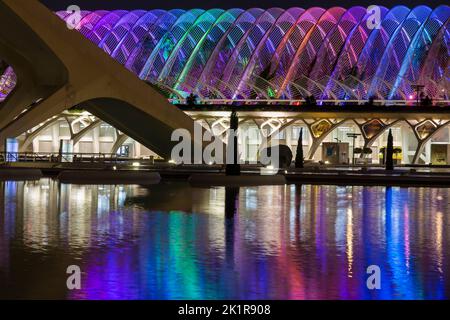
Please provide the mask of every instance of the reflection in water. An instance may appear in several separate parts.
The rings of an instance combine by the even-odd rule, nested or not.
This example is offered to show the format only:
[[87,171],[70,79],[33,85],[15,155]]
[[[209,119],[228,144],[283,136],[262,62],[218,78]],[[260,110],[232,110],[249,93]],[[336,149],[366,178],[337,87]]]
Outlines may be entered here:
[[[450,189],[418,188],[320,186],[299,185],[238,188],[192,188],[183,183],[169,183],[145,188],[137,186],[101,186],[63,185],[48,179],[35,182],[0,182],[0,297],[16,298],[122,299],[346,299],[450,299],[450,269],[448,265],[450,242]],[[78,264],[82,270],[82,290],[69,292],[65,286],[67,265]],[[366,289],[367,267],[373,264],[380,265],[382,289],[373,291]]]

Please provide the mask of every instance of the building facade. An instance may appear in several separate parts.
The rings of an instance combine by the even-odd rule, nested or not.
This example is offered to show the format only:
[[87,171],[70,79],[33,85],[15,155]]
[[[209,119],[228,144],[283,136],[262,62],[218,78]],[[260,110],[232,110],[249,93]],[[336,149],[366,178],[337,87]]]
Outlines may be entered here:
[[[295,114],[263,112],[239,112],[240,117],[239,146],[242,159],[248,161],[258,161],[258,154],[263,146],[263,136],[276,137],[280,143],[289,146],[294,154],[297,150],[299,133],[303,128],[303,151],[306,159],[317,162],[324,161],[324,143],[341,143],[348,144],[348,163],[352,162],[353,146],[355,146],[355,163],[368,164],[382,164],[389,128],[394,136],[395,159],[398,164],[424,164],[445,165],[450,164],[450,120],[438,120],[430,118],[422,120],[407,119],[403,120],[384,118],[367,120],[366,118],[310,118],[304,119],[301,114]],[[80,113],[66,113],[52,119],[38,127],[28,131],[20,137],[20,152],[49,153],[59,153],[60,140],[72,141],[74,153],[93,154],[118,154],[125,157],[136,158],[158,157],[158,155],[108,124],[86,112]],[[229,112],[215,112],[187,111],[189,115],[195,119],[205,128],[212,131],[215,135],[223,136],[229,127]],[[354,140],[348,134],[358,134]]]

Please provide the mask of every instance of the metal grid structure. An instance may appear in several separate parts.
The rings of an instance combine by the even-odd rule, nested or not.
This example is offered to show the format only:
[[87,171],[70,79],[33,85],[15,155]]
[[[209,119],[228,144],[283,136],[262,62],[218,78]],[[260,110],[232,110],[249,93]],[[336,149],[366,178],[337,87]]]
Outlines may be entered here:
[[[141,78],[158,86],[176,101],[193,93],[203,100],[217,101],[236,100],[248,101],[263,100],[300,101],[308,96],[314,96],[317,101],[367,101],[370,97],[383,101],[400,101],[417,100],[414,84],[425,84],[423,95],[427,95],[435,101],[449,100],[450,6],[443,5],[433,9],[426,6],[419,6],[412,9],[400,5],[389,9],[380,6],[381,21],[377,28],[371,28],[368,22],[372,13],[365,8],[357,6],[346,9],[339,7],[326,9],[315,7],[307,9],[298,8],[282,9],[278,8],[262,9],[214,9],[131,11],[120,10],[110,11],[81,11],[82,17],[76,29],[115,59]],[[3,99],[12,89],[16,79],[9,68],[2,77],[1,90]],[[63,19],[70,19],[69,13],[59,11],[57,15]],[[7,79],[9,86],[2,85]]]

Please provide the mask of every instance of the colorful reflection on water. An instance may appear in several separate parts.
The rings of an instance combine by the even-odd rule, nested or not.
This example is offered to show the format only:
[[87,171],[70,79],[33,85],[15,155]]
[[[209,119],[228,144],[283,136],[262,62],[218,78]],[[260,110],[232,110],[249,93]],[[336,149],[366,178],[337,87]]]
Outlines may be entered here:
[[[62,185],[47,178],[37,182],[0,182],[0,298],[128,299],[446,299],[450,298],[450,218],[450,189],[428,188],[403,188],[295,185],[254,187],[236,189],[214,188],[193,188],[183,183],[168,183],[146,188],[138,186],[90,186]],[[66,287],[66,267],[73,264],[81,266],[82,273],[82,290],[69,291]],[[378,265],[381,269],[381,290],[368,290],[366,284],[368,265]]]

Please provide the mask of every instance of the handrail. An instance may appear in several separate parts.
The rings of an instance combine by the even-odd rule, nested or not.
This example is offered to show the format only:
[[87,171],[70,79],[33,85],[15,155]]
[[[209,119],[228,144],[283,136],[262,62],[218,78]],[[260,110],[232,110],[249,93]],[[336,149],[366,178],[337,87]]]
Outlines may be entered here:
[[121,162],[140,162],[148,160],[152,162],[152,157],[147,158],[133,158],[111,153],[61,153],[63,154],[48,152],[0,152],[0,163],[3,162],[92,162],[112,162],[116,163]]
[[[197,102],[198,105],[229,105],[239,103],[251,105],[256,104],[285,105],[300,105],[306,102],[304,99],[289,100],[283,99],[202,99]],[[352,104],[365,105],[369,100],[317,100],[317,105],[328,105],[332,104],[337,105],[345,103],[346,104]],[[415,105],[418,103],[414,100],[374,100],[373,103],[375,105],[401,105],[408,106]],[[450,105],[450,100],[433,100],[434,105]],[[187,104],[185,100],[169,99],[169,102],[176,104]]]

